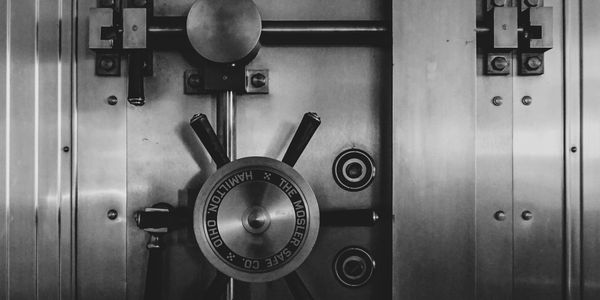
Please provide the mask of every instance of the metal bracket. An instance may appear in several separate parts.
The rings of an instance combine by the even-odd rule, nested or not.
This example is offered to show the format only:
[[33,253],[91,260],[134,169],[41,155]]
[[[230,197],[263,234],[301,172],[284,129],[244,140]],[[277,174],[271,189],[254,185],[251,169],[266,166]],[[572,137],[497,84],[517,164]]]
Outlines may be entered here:
[[193,94],[208,94],[216,91],[231,90],[247,94],[269,94],[269,74],[268,69],[229,69],[225,70],[213,67],[205,66],[204,70],[194,69],[184,71],[184,94],[192,95]]
[[485,0],[488,13],[488,28],[478,28],[477,32],[481,34],[490,33],[487,38],[481,39],[480,44],[486,53],[486,68],[485,73],[489,75],[509,75],[511,71],[510,63],[512,59],[512,53],[516,52],[519,60],[518,71],[519,75],[540,75],[544,73],[544,52],[553,48],[553,7],[543,7],[544,0]]

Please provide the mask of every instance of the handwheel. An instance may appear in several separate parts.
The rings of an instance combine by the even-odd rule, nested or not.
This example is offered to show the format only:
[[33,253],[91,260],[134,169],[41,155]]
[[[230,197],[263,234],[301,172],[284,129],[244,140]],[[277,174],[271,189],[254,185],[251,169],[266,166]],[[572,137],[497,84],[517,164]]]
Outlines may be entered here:
[[[202,114],[194,116],[190,123],[218,167],[217,171],[209,177],[199,192],[194,208],[193,221],[194,232],[200,249],[209,262],[220,272],[235,279],[247,282],[268,282],[287,276],[286,280],[291,289],[301,288],[300,293],[310,296],[297,274],[293,273],[306,259],[312,250],[316,241],[320,224],[320,215],[317,200],[310,186],[293,167],[320,124],[320,118],[314,113],[306,113],[282,161],[264,157],[247,157],[230,162],[206,116]],[[218,288],[214,283],[210,289]]]

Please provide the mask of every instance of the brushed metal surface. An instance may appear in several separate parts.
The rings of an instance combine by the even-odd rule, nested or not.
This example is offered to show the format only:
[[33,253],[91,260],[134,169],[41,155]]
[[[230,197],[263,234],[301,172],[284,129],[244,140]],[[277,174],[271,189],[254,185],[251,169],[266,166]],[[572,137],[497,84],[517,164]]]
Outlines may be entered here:
[[583,222],[582,234],[583,238],[582,247],[582,282],[583,286],[582,299],[588,300],[600,298],[600,251],[600,233],[600,187],[598,183],[600,179],[600,140],[598,136],[600,132],[600,120],[597,116],[600,112],[600,102],[598,98],[600,94],[600,72],[595,66],[600,65],[600,58],[598,54],[600,50],[600,21],[597,17],[600,12],[600,2],[591,0],[581,1],[582,9],[582,57],[583,61],[582,72],[582,162],[582,199],[583,212],[582,216]]
[[[79,29],[77,60],[77,167],[77,251],[76,269],[77,299],[121,299],[125,297],[126,285],[126,221],[131,219],[131,223],[135,223],[126,209],[127,192],[126,169],[126,111],[127,107],[126,94],[126,79],[117,77],[99,77],[94,75],[94,56],[92,51],[87,48],[87,32]],[[77,28],[87,28],[89,7],[95,7],[95,1],[79,1]],[[107,212],[112,209],[118,211],[118,217],[114,220],[107,219]],[[119,100],[116,105],[108,105],[106,98],[112,95],[116,96]]]
[[[556,47],[545,53],[545,74],[540,76],[522,76],[514,82],[513,123],[514,129],[513,142],[514,212],[513,216],[514,224],[514,299],[563,299],[564,267],[564,248],[563,244],[564,230],[564,140],[563,53],[563,47]],[[544,5],[554,7],[554,24],[562,24],[563,1],[548,1]],[[558,46],[563,44],[563,36],[556,30],[554,40]],[[526,210],[533,212],[533,220],[524,220],[521,215]],[[529,96],[533,99],[530,105],[524,105],[521,100],[524,96]]]
[[476,90],[475,1],[431,2],[410,0],[406,1],[393,1],[393,141],[394,145],[393,160],[393,211],[394,215],[393,234],[393,299],[475,299],[475,169]]
[[564,45],[565,68],[564,73],[565,141],[564,147],[565,159],[565,203],[564,209],[565,225],[564,243],[565,247],[565,299],[582,299],[582,262],[582,217],[583,213],[582,196],[582,137],[581,133],[582,127],[582,59],[581,1],[566,1],[564,5]]
[[[478,54],[477,103],[476,172],[476,194],[475,213],[476,225],[477,299],[512,299],[513,259],[513,198],[512,194],[513,188],[512,164],[513,156],[513,98],[512,91],[514,78],[510,76],[488,76],[484,74],[483,57]],[[497,106],[492,103],[493,97],[502,97],[502,104]],[[505,213],[505,220],[496,220],[495,214],[501,211]]]
[[70,220],[70,153],[63,153],[62,148],[70,138],[70,96],[71,76],[61,71],[70,69],[70,58],[61,59],[62,53],[69,53],[70,39],[60,40],[59,35],[69,32],[70,27],[62,28],[59,23],[64,13],[70,19],[69,9],[64,9],[61,1],[4,1],[0,6],[0,93],[3,105],[0,114],[1,149],[0,222],[0,299],[55,299],[68,298],[70,294],[71,258],[63,255],[71,250]]

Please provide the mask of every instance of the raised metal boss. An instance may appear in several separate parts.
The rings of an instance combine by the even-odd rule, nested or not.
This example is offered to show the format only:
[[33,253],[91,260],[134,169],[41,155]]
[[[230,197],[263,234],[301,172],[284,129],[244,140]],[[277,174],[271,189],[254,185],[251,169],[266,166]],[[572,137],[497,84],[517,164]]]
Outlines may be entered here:
[[264,282],[278,279],[297,269],[309,255],[316,241],[319,227],[319,210],[317,201],[313,191],[299,173],[285,163],[265,157],[247,157],[228,163],[216,171],[204,184],[196,201],[194,212],[194,231],[201,250],[207,259],[221,272],[239,280],[250,282]]

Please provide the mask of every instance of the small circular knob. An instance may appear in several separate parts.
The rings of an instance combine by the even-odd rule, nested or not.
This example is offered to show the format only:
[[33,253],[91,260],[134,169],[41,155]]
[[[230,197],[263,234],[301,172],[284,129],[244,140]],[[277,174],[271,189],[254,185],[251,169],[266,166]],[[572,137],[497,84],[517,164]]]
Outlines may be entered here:
[[266,79],[265,75],[261,74],[262,73],[257,73],[251,77],[251,83],[253,87],[258,88],[262,87],[266,85]]
[[523,220],[529,221],[530,220],[533,218],[533,213],[531,211],[527,210],[525,212],[524,210],[522,214],[521,215]]
[[528,106],[532,104],[532,97],[528,96],[524,96],[521,101],[524,105]]

